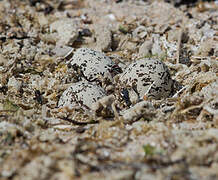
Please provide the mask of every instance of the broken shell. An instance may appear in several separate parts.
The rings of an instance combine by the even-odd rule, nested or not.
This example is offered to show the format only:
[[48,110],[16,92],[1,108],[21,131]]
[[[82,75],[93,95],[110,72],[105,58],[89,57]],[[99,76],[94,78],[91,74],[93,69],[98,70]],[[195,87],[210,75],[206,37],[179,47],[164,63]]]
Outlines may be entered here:
[[111,76],[110,79],[114,75],[120,72],[121,70],[110,58],[106,56],[102,53],[91,49],[85,48],[79,48],[75,53],[71,61],[71,64],[75,70],[78,70],[79,69],[82,76],[87,80],[91,82],[97,80],[99,76],[103,76],[107,75]]
[[72,108],[78,106],[82,106],[90,108],[92,104],[98,100],[100,98],[106,95],[104,89],[94,84],[92,84],[86,81],[82,81],[75,83],[63,92],[62,96],[60,98],[58,105],[60,107],[65,107]]
[[173,86],[173,80],[171,79],[169,71],[166,65],[162,62],[156,59],[153,59],[145,58],[136,61],[129,65],[120,77],[120,81],[125,84],[129,86],[134,87],[141,98],[152,98],[156,99],[165,98],[169,96],[172,92]]

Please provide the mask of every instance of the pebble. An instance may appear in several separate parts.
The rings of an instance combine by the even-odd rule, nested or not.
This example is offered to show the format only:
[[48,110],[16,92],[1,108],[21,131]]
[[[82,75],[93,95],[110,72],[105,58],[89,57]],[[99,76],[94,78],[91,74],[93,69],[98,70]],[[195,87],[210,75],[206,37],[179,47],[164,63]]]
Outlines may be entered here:
[[149,98],[159,99],[168,97],[171,94],[173,85],[173,80],[171,79],[169,71],[167,67],[164,63],[157,59],[154,59],[144,58],[139,60],[138,60],[129,65],[120,77],[120,81],[125,84],[132,87],[136,86],[136,90],[140,97],[140,98],[144,98],[148,97]]
[[151,55],[152,49],[153,44],[151,40],[147,40],[149,41],[146,41],[141,45],[139,49],[139,53],[140,57],[147,56]]
[[61,46],[57,45],[52,51],[52,54],[53,52],[55,56],[58,57],[63,57],[67,55],[65,54],[69,54],[72,50],[72,48],[68,46],[63,46],[65,45]]
[[72,45],[77,38],[79,34],[79,21],[70,19],[69,18],[65,18],[65,19],[58,20],[53,22],[50,26],[50,30],[53,34],[53,32],[57,32],[57,38],[58,40],[57,45]]
[[138,119],[144,115],[146,114],[150,116],[152,116],[153,112],[151,111],[154,110],[154,109],[151,103],[147,101],[142,101],[136,104],[132,107],[128,109],[121,113],[123,114],[122,117],[125,123],[133,122],[134,121]]
[[90,108],[92,104],[102,97],[106,95],[104,89],[96,85],[86,81],[80,81],[76,83],[73,83],[69,88],[65,90],[59,100],[58,107],[64,107],[73,108],[77,106],[81,106]]
[[105,26],[96,25],[95,30],[95,34],[97,46],[96,48],[101,51],[111,51],[112,39],[112,33],[109,27]]
[[9,90],[11,90],[15,92],[18,92],[20,89],[22,85],[22,82],[18,80],[13,76],[9,78],[8,83]]
[[144,26],[138,26],[132,33],[133,38],[137,38],[141,39],[146,37],[147,33],[146,27]]
[[2,55],[0,53],[0,66],[4,66],[7,65],[8,60]]

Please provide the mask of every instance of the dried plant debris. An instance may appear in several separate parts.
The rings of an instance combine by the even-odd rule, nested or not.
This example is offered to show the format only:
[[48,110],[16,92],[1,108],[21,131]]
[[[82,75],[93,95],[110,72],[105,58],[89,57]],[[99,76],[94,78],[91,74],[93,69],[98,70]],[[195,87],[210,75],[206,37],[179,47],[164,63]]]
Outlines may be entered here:
[[204,179],[211,180],[218,179],[218,80],[217,11],[218,5],[217,1],[190,1],[176,0],[172,1],[134,0],[64,0],[60,1],[44,0],[1,0],[0,5],[0,179],[5,180],[33,179],[37,180],[58,179],[193,179]]

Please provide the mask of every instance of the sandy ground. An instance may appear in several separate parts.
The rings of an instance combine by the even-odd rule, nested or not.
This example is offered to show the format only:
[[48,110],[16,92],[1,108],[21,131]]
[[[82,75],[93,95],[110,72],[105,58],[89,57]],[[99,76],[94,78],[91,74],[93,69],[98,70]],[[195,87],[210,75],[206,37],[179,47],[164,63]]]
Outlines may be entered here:
[[[176,7],[172,4],[160,1],[72,0],[0,0],[0,7],[0,153],[0,179],[44,180],[96,179],[133,179],[200,180],[213,180],[218,179],[218,61],[218,7],[217,2],[199,2],[187,5],[178,3]],[[126,121],[121,114],[111,116],[107,118],[101,114],[97,118],[92,111],[81,109],[62,109],[57,107],[58,100],[65,89],[79,80],[78,74],[68,65],[72,52],[81,47],[87,47],[103,52],[123,68],[133,61],[143,57],[158,58],[168,66],[172,77],[182,88],[174,96],[159,100],[149,100],[154,109],[148,108],[136,115],[132,114]]]

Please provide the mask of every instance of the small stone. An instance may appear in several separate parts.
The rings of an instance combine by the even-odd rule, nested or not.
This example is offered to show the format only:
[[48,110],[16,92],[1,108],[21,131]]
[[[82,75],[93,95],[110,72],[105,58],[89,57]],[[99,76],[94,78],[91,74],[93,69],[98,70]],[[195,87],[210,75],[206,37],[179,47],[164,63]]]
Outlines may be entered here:
[[55,56],[60,57],[64,57],[64,56],[72,51],[72,48],[68,46],[56,46],[52,51],[53,54],[54,52]]
[[7,64],[8,60],[5,58],[4,57],[4,56],[0,54],[0,66],[5,66]]
[[14,76],[10,78],[9,79],[8,84],[9,90],[11,90],[17,92],[20,90],[22,83],[23,82],[18,81]]
[[133,34],[133,38],[140,38],[141,39],[146,37],[147,33],[146,27],[144,26],[139,26],[133,31],[132,36]]
[[173,42],[174,41],[178,41],[178,38],[180,34],[180,30],[178,29],[173,29],[169,31],[168,32],[167,36],[168,35],[167,37],[168,41]]
[[111,51],[112,39],[112,34],[109,28],[109,27],[104,26],[100,25],[96,25],[95,30],[96,41],[97,45],[97,49],[100,51],[105,51],[103,52],[110,51]]
[[155,41],[154,39],[154,43],[152,47],[152,48],[151,52],[152,50],[152,55],[158,55],[158,57],[162,56],[164,53],[161,48],[160,43],[160,42],[157,38]]
[[114,14],[109,14],[105,16],[107,17],[107,18],[112,21],[116,21],[116,18]]
[[46,26],[48,24],[48,20],[44,14],[40,14],[39,16],[38,14],[38,21],[41,27],[42,26]]
[[197,55],[205,56],[209,56],[213,55],[213,52],[216,46],[216,42],[215,41],[211,39],[208,39],[206,40],[201,43],[199,48],[196,54]]
[[151,42],[153,41],[146,41],[140,46],[139,50],[139,54],[141,57],[151,55],[152,51],[151,53],[153,43]]
[[92,32],[87,28],[83,28],[85,29],[81,29],[79,32],[80,36],[86,36],[87,37],[92,36]]
[[141,117],[146,114],[150,116],[153,116],[154,115],[152,110],[154,110],[154,109],[150,102],[149,102],[144,101],[140,102],[136,104],[132,107],[128,109],[123,112],[122,113],[122,117],[125,123],[129,123],[135,121]]
[[57,44],[60,45],[72,45],[77,38],[79,34],[79,22],[76,20],[74,20],[66,18],[64,19],[58,20],[54,22],[50,25],[50,30],[51,32],[55,32],[56,31],[58,36],[58,40]]
[[133,42],[128,41],[127,43],[126,41],[124,48],[122,48],[128,51],[133,52],[137,49],[137,44]]

